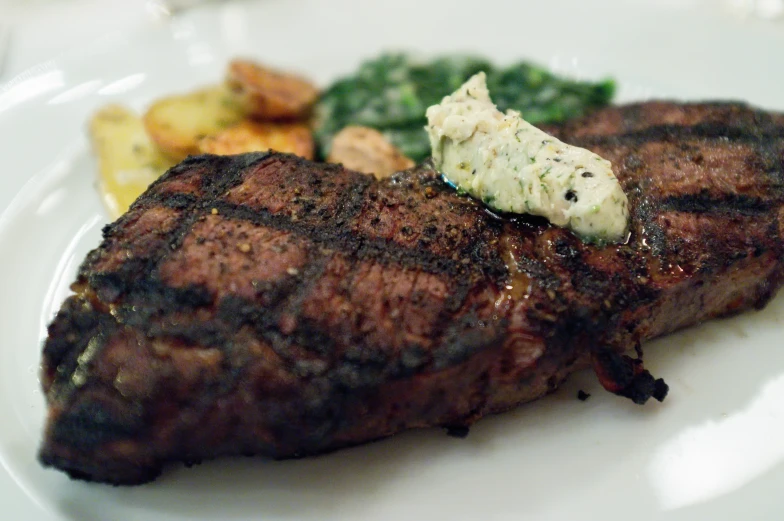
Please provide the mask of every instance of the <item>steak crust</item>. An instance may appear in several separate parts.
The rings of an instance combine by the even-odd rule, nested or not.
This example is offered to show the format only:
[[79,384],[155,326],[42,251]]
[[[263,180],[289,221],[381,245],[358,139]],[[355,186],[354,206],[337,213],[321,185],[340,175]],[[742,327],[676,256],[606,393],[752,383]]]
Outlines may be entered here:
[[625,244],[599,247],[536,218],[497,216],[446,186],[426,164],[381,181],[345,169],[279,154],[190,157],[153,184],[117,222],[106,227],[102,244],[85,259],[69,297],[50,326],[43,352],[42,379],[49,410],[39,461],[77,478],[117,484],[138,484],[155,478],[167,462],[192,462],[232,454],[298,457],[374,440],[414,427],[445,426],[457,432],[485,415],[501,412],[551,392],[573,371],[592,364],[606,388],[641,403],[651,396],[663,399],[667,386],[651,377],[636,360],[619,355],[653,338],[708,319],[764,306],[781,286],[784,208],[784,117],[735,104],[681,104],[658,102],[610,108],[551,130],[567,143],[587,147],[611,161],[631,204],[631,233]]

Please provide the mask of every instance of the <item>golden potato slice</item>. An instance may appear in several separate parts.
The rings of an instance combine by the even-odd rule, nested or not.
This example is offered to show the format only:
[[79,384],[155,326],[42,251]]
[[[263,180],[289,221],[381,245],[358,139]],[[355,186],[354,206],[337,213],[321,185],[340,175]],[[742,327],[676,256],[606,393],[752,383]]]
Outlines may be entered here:
[[308,115],[319,94],[318,88],[303,78],[264,67],[254,62],[247,60],[233,60],[229,65],[226,80],[227,85],[232,91],[243,108],[254,118],[265,120],[286,119],[302,119]]
[[99,170],[99,190],[103,201],[110,215],[114,219],[123,214],[137,197],[156,179],[175,163],[161,153],[146,134],[140,117],[130,109],[117,105],[107,105],[96,112],[91,118],[88,129],[93,150],[97,158]]
[[308,126],[302,123],[285,123],[257,122],[246,120],[213,136],[202,139],[199,143],[200,152],[222,155],[238,154],[247,152],[272,150],[295,154],[308,159],[313,159],[314,143],[312,134]]
[[333,139],[330,154],[326,161],[333,163],[342,163],[346,168],[368,174],[373,174],[376,178],[381,179],[399,171],[412,167],[415,163],[394,146],[378,131],[372,128],[357,126],[349,126],[340,131]]
[[181,95],[176,95],[163,98],[153,103],[143,117],[144,126],[154,143],[167,155],[176,160],[181,160],[189,155],[198,153],[199,149],[198,142],[205,137],[214,135],[236,124],[244,118],[245,113],[225,85],[207,88]]

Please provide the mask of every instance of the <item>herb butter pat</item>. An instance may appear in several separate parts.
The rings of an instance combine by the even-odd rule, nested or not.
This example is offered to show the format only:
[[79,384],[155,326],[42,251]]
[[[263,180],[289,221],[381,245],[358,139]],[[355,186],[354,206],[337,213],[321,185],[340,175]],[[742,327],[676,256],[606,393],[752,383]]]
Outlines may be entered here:
[[427,110],[428,130],[435,166],[451,184],[484,202],[489,207],[500,212],[525,213],[546,217],[553,224],[570,229],[586,241],[617,242],[625,238],[628,226],[628,200],[612,170],[610,162],[587,150],[565,144],[528,123],[516,111],[500,112],[490,99],[484,73],[477,73],[453,94]]

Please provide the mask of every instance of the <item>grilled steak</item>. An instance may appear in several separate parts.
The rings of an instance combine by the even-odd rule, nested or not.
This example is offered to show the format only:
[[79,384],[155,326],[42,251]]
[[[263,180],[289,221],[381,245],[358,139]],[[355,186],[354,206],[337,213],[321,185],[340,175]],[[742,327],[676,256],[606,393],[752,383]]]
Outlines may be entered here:
[[573,370],[592,365],[606,388],[639,402],[666,395],[666,386],[623,353],[652,338],[707,319],[764,306],[781,285],[784,214],[784,118],[732,104],[647,103],[607,109],[553,130],[562,140],[592,149],[612,162],[632,205],[631,233],[626,245],[589,246],[569,232],[535,218],[497,216],[449,188],[426,165],[381,181],[344,169],[278,154],[191,157],[162,176],[117,222],[105,228],[103,243],[84,261],[70,296],[50,326],[43,353],[43,384],[50,410],[39,460],[76,478],[131,485],[153,479],[168,461],[194,462],[229,454],[256,454],[279,458],[309,455],[381,438],[409,428],[435,426],[463,428],[487,414],[500,412],[552,392]]

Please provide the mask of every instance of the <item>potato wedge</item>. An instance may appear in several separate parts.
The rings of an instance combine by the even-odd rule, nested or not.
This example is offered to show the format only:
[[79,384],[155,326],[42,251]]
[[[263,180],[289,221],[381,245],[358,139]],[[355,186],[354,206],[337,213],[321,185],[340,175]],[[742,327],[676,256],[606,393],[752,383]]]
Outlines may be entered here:
[[302,123],[286,123],[258,122],[246,120],[213,136],[202,139],[199,143],[200,152],[222,155],[238,154],[247,152],[272,150],[295,154],[308,159],[313,159],[314,143],[311,131],[307,125]]
[[225,86],[221,85],[202,89],[191,93],[166,97],[154,102],[143,117],[144,126],[154,143],[168,156],[179,161],[192,154],[198,153],[199,149],[198,142],[205,137],[214,135],[244,119],[245,113],[232,94]]
[[146,134],[141,118],[134,111],[119,105],[107,105],[96,112],[90,120],[88,130],[93,150],[98,162],[99,172],[99,193],[110,215],[114,219],[123,214],[137,197],[155,180],[174,164],[172,160],[162,154]]
[[241,105],[252,117],[263,120],[294,119],[301,119],[307,117],[318,96],[319,92],[315,86],[303,78],[264,67],[254,62],[247,60],[232,60],[229,65],[225,82],[234,94]]
[[394,146],[378,131],[372,128],[357,126],[349,126],[340,131],[333,139],[329,156],[326,162],[335,163],[342,163],[346,168],[368,174],[372,174],[379,179],[389,176],[394,173],[414,166],[414,161],[404,155]]

